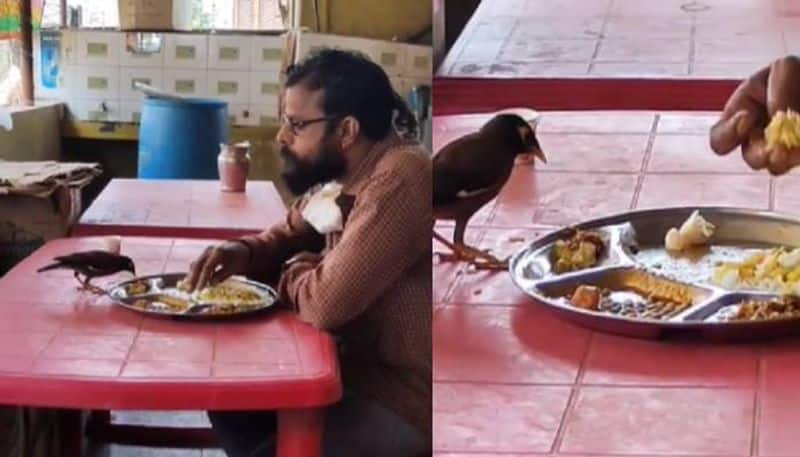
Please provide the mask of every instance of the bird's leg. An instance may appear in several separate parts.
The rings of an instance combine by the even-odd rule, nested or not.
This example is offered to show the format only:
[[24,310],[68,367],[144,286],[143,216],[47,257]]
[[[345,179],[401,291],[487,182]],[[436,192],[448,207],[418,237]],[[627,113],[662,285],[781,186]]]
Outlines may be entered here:
[[467,225],[467,221],[463,221],[457,220],[454,232],[454,242],[455,246],[454,250],[460,258],[467,261],[478,269],[497,270],[502,270],[507,269],[507,260],[501,260],[485,251],[466,245],[464,238],[465,232]]
[[83,280],[79,276],[79,274],[76,270],[74,273],[75,278],[82,284],[77,289],[81,291],[88,291],[100,295],[104,295],[105,291],[98,287],[91,284],[90,283],[91,278],[85,275]]
[[469,254],[464,248],[463,241],[464,230],[457,221],[456,225],[454,238],[454,242],[451,242],[434,230],[433,233],[434,238],[443,244],[453,252],[449,253],[436,253],[440,260],[444,262],[461,261],[466,261],[473,260],[474,256]]
[[90,284],[90,279],[87,279],[85,286],[86,290],[87,290],[97,295],[105,295],[106,291],[99,287],[94,285]]
[[80,278],[80,274],[78,271],[74,271],[74,277],[80,284],[81,285],[77,287],[77,290],[85,290],[85,281]]
[[441,235],[434,231],[432,236],[453,251],[451,254],[437,254],[442,261],[465,261],[474,265],[478,269],[498,270],[507,268],[507,261],[500,260],[488,253],[464,244],[464,235],[466,223],[457,220],[454,235],[454,241],[452,243]]

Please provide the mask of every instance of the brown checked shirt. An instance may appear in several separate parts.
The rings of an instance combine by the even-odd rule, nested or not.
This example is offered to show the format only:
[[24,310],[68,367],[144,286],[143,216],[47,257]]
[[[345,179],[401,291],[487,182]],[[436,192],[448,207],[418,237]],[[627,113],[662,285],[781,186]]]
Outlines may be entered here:
[[[340,337],[341,343],[340,357],[345,387],[390,409],[416,427],[430,440],[431,430],[431,344],[432,292],[431,286],[432,166],[429,155],[418,143],[391,136],[374,146],[356,170],[342,181],[342,191],[336,201],[343,214],[343,231],[321,236],[300,215],[307,199],[301,199],[291,207],[286,222],[257,235],[242,238],[252,249],[250,276],[272,282],[279,277],[278,290],[283,301],[293,305],[301,318]],[[291,262],[281,271],[285,261],[303,251],[320,252],[323,259]]]

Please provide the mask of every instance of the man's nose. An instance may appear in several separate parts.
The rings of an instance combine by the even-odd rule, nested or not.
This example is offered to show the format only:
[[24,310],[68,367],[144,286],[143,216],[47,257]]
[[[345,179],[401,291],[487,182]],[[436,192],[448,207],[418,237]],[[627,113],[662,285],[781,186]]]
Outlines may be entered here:
[[276,136],[276,139],[278,143],[283,145],[290,144],[290,142],[293,137],[290,130],[283,122],[280,126]]

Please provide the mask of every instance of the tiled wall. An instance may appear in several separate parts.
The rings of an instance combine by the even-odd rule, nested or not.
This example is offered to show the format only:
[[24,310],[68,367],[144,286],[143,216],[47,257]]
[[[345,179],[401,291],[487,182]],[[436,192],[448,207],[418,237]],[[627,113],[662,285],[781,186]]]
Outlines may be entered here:
[[[166,33],[160,53],[144,56],[136,55],[126,49],[124,32],[77,30],[60,31],[60,54],[56,87],[43,87],[40,35],[35,35],[34,52],[36,98],[42,100],[61,100],[67,104],[72,115],[81,120],[97,120],[138,122],[142,94],[133,88],[134,82],[139,81],[185,96],[218,98],[228,102],[231,119],[234,125],[252,126],[274,124],[277,116],[279,71],[284,47],[284,38],[279,36]],[[416,84],[430,84],[432,69],[431,47],[354,38],[307,33],[300,36],[297,44],[299,57],[322,46],[360,50],[382,65],[389,75],[396,90],[404,95]]]

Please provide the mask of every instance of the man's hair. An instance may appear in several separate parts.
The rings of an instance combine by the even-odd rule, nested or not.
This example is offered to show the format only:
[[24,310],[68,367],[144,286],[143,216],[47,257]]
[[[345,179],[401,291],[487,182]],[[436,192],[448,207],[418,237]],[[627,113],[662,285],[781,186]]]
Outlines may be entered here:
[[[323,90],[323,110],[326,116],[336,116],[340,119],[347,116],[352,116],[358,120],[361,130],[368,139],[375,141],[383,140],[391,131],[394,123],[400,130],[412,135],[416,135],[417,125],[416,120],[404,101],[392,88],[389,79],[382,68],[361,53],[324,48],[308,56],[295,65],[290,66],[287,71],[285,87],[302,85],[311,90]],[[333,124],[329,123],[329,130]]]

